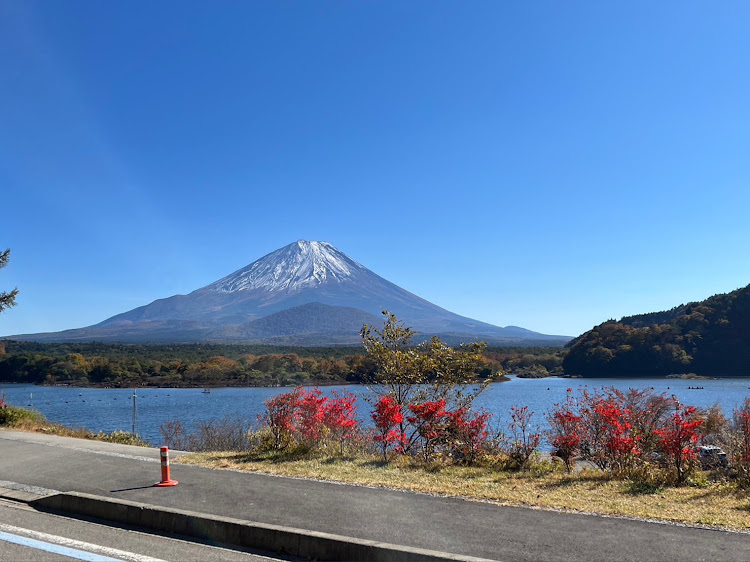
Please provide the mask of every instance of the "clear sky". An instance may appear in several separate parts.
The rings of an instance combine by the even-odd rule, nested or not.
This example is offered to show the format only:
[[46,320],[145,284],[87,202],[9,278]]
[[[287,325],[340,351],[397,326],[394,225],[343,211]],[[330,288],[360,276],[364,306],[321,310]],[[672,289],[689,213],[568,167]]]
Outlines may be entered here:
[[135,2],[0,0],[0,249],[11,248],[11,263],[0,272],[0,291],[19,287],[18,305],[0,315],[0,335],[79,328],[155,300],[202,287],[297,239],[326,240],[381,276],[453,312],[502,326],[515,325],[550,334],[576,335],[610,318],[668,308],[750,284],[750,2],[686,2],[313,1]]

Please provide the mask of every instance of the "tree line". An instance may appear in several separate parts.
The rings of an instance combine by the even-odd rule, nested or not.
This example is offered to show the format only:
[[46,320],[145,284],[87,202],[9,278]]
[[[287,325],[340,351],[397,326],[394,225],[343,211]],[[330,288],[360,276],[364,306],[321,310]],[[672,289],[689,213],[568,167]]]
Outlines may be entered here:
[[[0,382],[57,385],[126,387],[141,386],[185,387],[208,386],[284,386],[365,383],[374,376],[375,364],[362,347],[310,348],[205,344],[164,345],[131,345],[92,343],[45,343],[0,341]],[[485,378],[503,373],[525,376],[543,376],[559,373],[564,353],[560,348],[487,348],[478,367],[478,375]]]
[[86,356],[77,352],[56,356],[37,353],[6,353],[0,356],[0,380],[4,382],[56,385],[125,387],[146,386],[175,387],[216,386],[263,386],[321,384],[339,384],[359,381],[374,369],[364,355],[301,357],[298,353],[246,354],[234,359],[219,355],[200,359],[190,360],[177,356],[170,358],[156,359],[139,356]]

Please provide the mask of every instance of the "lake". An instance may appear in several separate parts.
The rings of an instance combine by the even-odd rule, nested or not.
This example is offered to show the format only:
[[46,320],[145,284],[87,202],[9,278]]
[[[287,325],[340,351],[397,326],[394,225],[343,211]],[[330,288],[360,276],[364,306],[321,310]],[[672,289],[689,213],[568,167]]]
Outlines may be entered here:
[[[533,421],[544,427],[544,414],[554,403],[564,401],[567,388],[579,389],[586,386],[590,389],[612,386],[620,389],[653,387],[656,392],[676,395],[682,403],[705,408],[719,403],[727,417],[750,396],[750,378],[729,378],[714,380],[650,379],[566,379],[562,378],[522,379],[512,377],[509,382],[493,384],[474,404],[495,414],[491,426],[506,430],[511,405],[527,406],[536,413]],[[136,390],[136,432],[156,446],[161,442],[160,425],[167,421],[179,420],[188,428],[193,428],[197,421],[222,418],[228,416],[254,422],[263,409],[263,401],[290,388],[216,388],[207,393],[200,389],[164,389],[144,388]],[[74,427],[84,427],[93,431],[131,430],[133,419],[133,389],[76,388],[5,384],[0,386],[0,395],[4,392],[9,403],[39,411],[51,421]],[[365,394],[367,389],[358,385],[323,387],[324,393],[344,389],[359,395]],[[369,421],[369,406],[361,398],[357,401],[360,407],[359,416],[362,421]],[[689,389],[696,386],[701,390]]]

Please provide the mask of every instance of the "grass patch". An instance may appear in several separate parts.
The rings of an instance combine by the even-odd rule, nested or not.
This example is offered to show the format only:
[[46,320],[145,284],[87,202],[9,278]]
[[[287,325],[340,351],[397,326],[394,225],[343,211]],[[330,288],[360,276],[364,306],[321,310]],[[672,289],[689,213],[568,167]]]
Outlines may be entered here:
[[665,489],[664,485],[650,482],[634,481],[629,481],[627,485],[625,492],[631,495],[637,496],[638,495],[651,495],[661,493]]
[[174,462],[218,469],[229,469],[405,490],[495,502],[504,505],[528,506],[662,520],[750,531],[750,506],[745,492],[730,484],[701,482],[700,487],[690,486],[673,487],[669,486],[641,485],[625,480],[616,480],[607,472],[587,470],[571,475],[554,468],[552,463],[544,463],[523,472],[498,470],[491,467],[470,467],[443,465],[437,471],[433,465],[423,466],[403,457],[396,457],[388,464],[375,457],[341,457],[319,454],[307,458],[223,452],[193,454],[182,457]]
[[29,426],[46,423],[46,420],[42,414],[38,412],[13,406],[5,406],[0,409],[0,426],[16,427]]

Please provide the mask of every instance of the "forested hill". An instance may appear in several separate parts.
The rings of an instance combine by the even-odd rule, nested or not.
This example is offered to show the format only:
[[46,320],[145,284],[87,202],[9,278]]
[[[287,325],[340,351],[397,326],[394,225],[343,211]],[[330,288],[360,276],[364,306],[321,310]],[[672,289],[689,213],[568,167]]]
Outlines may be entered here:
[[691,373],[709,376],[732,375],[750,375],[750,286],[729,293],[716,295],[703,301],[681,305],[670,310],[621,318],[620,322],[609,320],[569,342],[569,351],[563,362],[565,375],[598,376],[646,376]]
[[[361,383],[372,379],[377,364],[361,346],[322,348],[201,344],[179,345],[133,345],[90,343],[41,343],[0,340],[0,383],[16,383],[102,387],[128,387],[153,386],[176,387],[231,386],[275,386]],[[481,378],[492,377],[496,380],[504,380],[500,375],[505,372],[524,377],[537,377],[561,373],[562,348],[556,347],[516,348],[487,348],[477,372]]]

